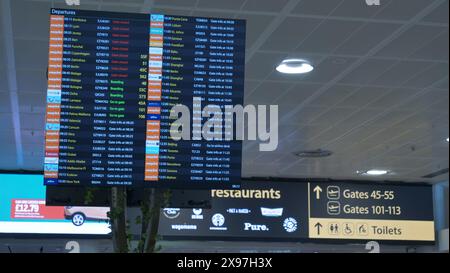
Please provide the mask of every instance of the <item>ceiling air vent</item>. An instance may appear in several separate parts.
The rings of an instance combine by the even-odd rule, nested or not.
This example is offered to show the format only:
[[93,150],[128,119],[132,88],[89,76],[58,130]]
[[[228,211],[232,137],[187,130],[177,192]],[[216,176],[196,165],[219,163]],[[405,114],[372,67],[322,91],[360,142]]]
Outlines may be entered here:
[[423,176],[422,178],[434,178],[440,176],[449,172],[449,168],[445,168],[447,169],[443,169],[433,173]]
[[306,158],[319,158],[328,157],[332,155],[333,153],[332,151],[319,149],[318,150],[300,151],[293,154],[297,156],[297,157]]

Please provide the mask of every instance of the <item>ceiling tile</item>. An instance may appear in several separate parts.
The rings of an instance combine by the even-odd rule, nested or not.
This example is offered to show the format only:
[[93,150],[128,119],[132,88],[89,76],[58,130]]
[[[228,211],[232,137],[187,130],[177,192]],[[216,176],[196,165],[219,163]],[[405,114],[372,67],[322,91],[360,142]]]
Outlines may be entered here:
[[[289,137],[290,141],[304,142],[308,142],[310,141],[320,134],[324,132],[324,128],[320,126],[310,125],[304,125],[292,133]],[[309,111],[315,111],[311,109],[304,109],[303,113],[306,113],[306,117],[307,117],[312,120],[316,114],[310,114],[306,112]],[[298,123],[297,124],[305,123],[308,121],[299,116],[297,118]]]
[[419,75],[426,70],[431,67],[432,63],[430,62],[405,61],[404,61],[401,61],[396,64],[385,71],[384,73],[374,80],[369,83],[375,85],[394,86],[392,87],[398,86],[406,82],[411,79],[414,79],[416,75]]
[[385,128],[390,127],[407,118],[410,114],[410,112],[404,111],[390,111],[392,112],[385,113],[375,119],[367,124],[368,126],[375,127]]
[[281,62],[283,58],[283,54],[271,53],[256,53],[250,60],[246,65],[246,79],[263,79],[269,75],[270,73],[274,71],[277,65]]
[[[5,72],[4,70],[5,70],[7,65],[6,62],[5,48],[4,41],[1,41],[0,44],[0,79],[2,78],[2,74],[6,73]],[[0,28],[2,31],[3,29],[2,22],[4,20],[0,20]],[[3,31],[0,34],[0,39],[4,39],[3,36]],[[1,82],[0,85],[1,87]]]
[[343,83],[364,84],[370,83],[386,71],[390,67],[396,64],[396,61],[391,60],[369,59],[354,69],[345,77],[339,82]]
[[43,114],[45,113],[45,108],[46,100],[45,91],[42,93],[37,93],[19,92],[20,113],[24,113]]
[[40,93],[42,97],[45,96],[47,88],[47,82],[46,69],[44,70],[18,70],[16,75],[17,79],[18,90],[21,92],[31,92]]
[[275,101],[277,98],[286,92],[286,90],[292,86],[292,84],[287,83],[265,82],[259,86],[255,91],[251,93],[249,97],[246,97],[245,102],[247,104],[253,104],[258,105],[256,104],[268,105]]
[[[235,13],[231,12],[215,12],[200,10],[196,11],[193,11],[191,15],[192,16],[198,17],[215,18],[233,18],[237,15]],[[248,29],[247,30],[248,32]]]
[[317,66],[315,66],[314,70],[306,79],[313,82],[327,83],[331,81],[349,66],[353,64],[356,60],[356,58],[342,57],[328,57],[320,62]]
[[293,13],[297,14],[316,15],[327,15],[333,11],[336,7],[338,7],[342,0],[327,0],[327,2],[325,5],[316,0],[303,0],[296,6],[292,12]]
[[259,15],[255,15],[246,14],[242,15],[239,15],[238,18],[241,19],[245,19],[247,23],[246,26],[246,48],[251,48],[260,36],[266,29],[272,21],[274,18],[273,16]]
[[[396,0],[390,2],[387,6],[374,16],[376,19],[399,20],[410,20],[420,12],[430,5],[433,1],[414,0]],[[384,4],[386,3],[381,3]]]
[[332,13],[333,16],[337,16],[357,18],[363,18],[361,19],[371,18],[385,7],[389,5],[389,3],[396,0],[382,0],[382,6],[368,6],[365,1],[357,0],[344,0],[342,4],[340,4],[338,8]]
[[[35,70],[42,71],[44,74],[47,69],[48,63],[48,41],[41,41],[19,40],[14,40],[16,68],[18,70]],[[30,50],[30,42],[34,43],[33,44],[33,50]]]
[[141,6],[135,6],[119,4],[114,4],[116,5],[102,3],[101,6],[102,10],[106,11],[115,12],[137,13],[140,13],[142,8]]
[[[266,50],[270,50],[287,51],[294,50],[299,44],[302,41],[307,37],[320,22],[320,20],[314,19],[305,18],[287,17],[281,24],[270,36],[260,49]],[[295,30],[291,29],[295,25]]]
[[421,90],[417,89],[397,88],[390,91],[386,94],[378,99],[367,105],[367,107],[372,108],[387,109],[395,106],[404,104],[405,101],[417,94],[417,93]]
[[4,92],[9,91],[9,89],[7,79],[7,72],[4,70],[0,69],[0,92]]
[[[2,148],[6,145],[3,145],[3,144],[10,143],[14,140],[14,132],[13,130],[9,130],[3,129],[4,130],[0,131],[0,143],[2,143]],[[1,165],[0,168],[1,170]]]
[[280,104],[294,104],[299,105],[302,103],[311,96],[319,89],[321,85],[315,84],[301,83],[292,87],[285,93],[275,101],[275,103]]
[[11,113],[4,113],[0,112],[0,123],[2,127],[2,130],[13,130],[12,115]]
[[8,154],[8,157],[4,157],[0,158],[0,170],[18,170],[19,168],[18,163],[17,165],[15,150],[13,150],[14,146],[13,146],[7,150],[3,151],[6,154]]
[[416,52],[409,57],[413,58],[435,60],[440,61],[449,59],[449,34],[448,29],[439,36],[421,48],[416,51]]
[[335,85],[330,88],[329,88],[322,94],[310,102],[310,105],[315,106],[330,107],[337,104],[338,103],[343,100],[349,95],[355,91],[356,91],[356,87],[352,86],[340,85]]
[[38,148],[41,152],[39,153],[43,153],[43,148],[45,141],[45,131],[41,130],[22,130],[22,142],[25,144],[34,144],[34,146]]
[[259,81],[245,80],[245,88],[244,86],[245,92],[245,97],[249,96],[261,82]]
[[439,23],[448,24],[449,22],[449,1],[444,1],[443,3],[427,16],[422,20],[426,22]]
[[98,10],[99,6],[101,0],[89,0],[87,1],[81,0],[83,4],[78,6],[74,5],[73,5],[69,7],[65,2],[66,1],[54,1],[52,2],[52,6],[53,8],[66,9],[71,8],[69,9],[80,10]]
[[182,7],[194,7],[197,1],[195,0],[154,0],[154,4],[157,6],[161,5],[165,6]]
[[280,12],[288,2],[290,0],[275,0],[277,1],[269,0],[248,0],[244,2],[246,3],[245,4],[242,9],[246,11],[252,11],[271,12]]
[[11,113],[11,107],[10,94],[6,92],[2,92],[0,91],[1,100],[0,101],[0,113]]
[[311,121],[312,126],[313,125],[319,125],[324,127],[324,128],[332,126],[344,120],[353,114],[356,110],[357,109],[353,108],[335,107],[330,109],[326,112],[317,117]]
[[45,126],[45,116],[46,115],[42,114],[37,115],[37,114],[22,113],[20,114],[21,124],[21,128],[24,130],[41,130],[46,127]]
[[[173,9],[165,7],[161,7],[161,9],[159,6],[155,8],[150,9],[153,14],[174,15],[181,16],[190,16],[192,12],[192,10],[190,9],[177,9],[173,8]],[[203,16],[203,15],[204,14],[200,15]]]
[[390,43],[377,53],[376,56],[389,57],[401,58],[410,56],[412,54],[422,47],[428,43],[426,42],[433,39],[442,33],[446,29],[442,27],[429,26],[415,25],[403,33],[397,38]]
[[329,53],[334,51],[337,47],[348,39],[353,32],[357,30],[361,26],[360,22],[351,21],[333,20],[326,20],[313,30],[315,31],[308,36],[305,39],[295,51],[302,52]]
[[400,27],[400,24],[380,23],[367,23],[347,40],[346,42],[335,51],[337,54],[364,55],[368,53],[368,52],[382,41],[391,35],[394,31]]
[[225,0],[227,1],[219,0],[198,0],[197,8],[205,8],[224,9],[230,9],[237,10],[241,8],[243,4],[244,1],[240,0]]
[[11,1],[11,5],[12,13],[17,14],[22,13],[24,9],[33,10],[33,12],[29,12],[24,16],[12,16],[13,32],[14,37],[19,38],[24,38],[30,40],[47,40],[49,36],[49,13],[51,6],[51,2],[41,2],[29,1],[18,0],[14,1]]
[[354,129],[360,126],[364,125],[375,116],[379,114],[379,110],[373,109],[368,109],[364,108],[354,112],[353,112],[351,116],[350,116],[346,119],[336,124],[336,126],[340,126],[338,127],[343,128],[346,130],[349,130]]
[[443,64],[439,63],[434,65],[425,71],[418,75],[413,79],[408,80],[408,82],[404,83],[404,86],[407,87],[422,88],[429,87],[437,83],[438,81],[446,79],[448,80],[449,72],[449,68],[448,64]]
[[294,124],[301,124],[305,125],[310,124],[313,120],[324,112],[327,111],[327,108],[319,107],[305,106],[298,110],[294,109],[292,109],[295,113],[292,117],[288,122]]
[[353,94],[349,96],[337,105],[337,106],[342,107],[362,107],[372,102],[376,99],[379,98],[388,92],[388,89],[384,88],[370,87],[363,87],[354,92]]

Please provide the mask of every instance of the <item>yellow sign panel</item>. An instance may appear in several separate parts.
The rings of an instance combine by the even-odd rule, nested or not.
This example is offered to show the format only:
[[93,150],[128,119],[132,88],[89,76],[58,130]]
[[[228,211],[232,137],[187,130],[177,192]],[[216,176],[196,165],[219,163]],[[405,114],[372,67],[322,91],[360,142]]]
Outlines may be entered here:
[[418,221],[398,220],[344,219],[339,218],[335,219],[329,218],[310,218],[309,223],[309,237],[317,239],[340,239],[375,240],[392,240],[415,241],[435,241],[434,222],[432,221]]

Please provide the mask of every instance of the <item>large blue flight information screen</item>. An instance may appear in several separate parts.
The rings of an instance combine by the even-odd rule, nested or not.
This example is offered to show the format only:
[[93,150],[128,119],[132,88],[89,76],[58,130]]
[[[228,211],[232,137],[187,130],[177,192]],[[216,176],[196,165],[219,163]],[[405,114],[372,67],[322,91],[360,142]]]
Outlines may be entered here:
[[[169,115],[174,105],[185,105],[195,118],[195,107],[211,104],[218,105],[222,110],[227,105],[242,105],[244,93],[245,33],[246,26],[244,20],[205,18],[151,14],[138,14],[73,10],[51,9],[45,145],[44,184],[48,185],[95,186],[139,186],[185,188],[239,188],[241,173],[242,141],[234,140],[207,140],[195,138],[175,140],[171,137],[171,126],[177,120]],[[192,136],[203,129],[194,126],[195,122],[189,117]],[[208,117],[200,115],[202,125]]]

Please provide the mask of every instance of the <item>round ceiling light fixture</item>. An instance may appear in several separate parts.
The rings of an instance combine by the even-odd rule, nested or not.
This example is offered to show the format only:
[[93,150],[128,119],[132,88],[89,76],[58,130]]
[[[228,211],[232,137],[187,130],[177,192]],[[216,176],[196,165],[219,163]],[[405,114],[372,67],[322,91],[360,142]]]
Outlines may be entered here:
[[310,72],[314,70],[314,67],[308,62],[302,59],[286,59],[280,63],[276,69],[279,72],[285,74],[305,74]]
[[386,175],[390,173],[391,172],[387,170],[375,169],[371,169],[373,170],[363,171],[365,172],[358,171],[357,173],[359,174],[373,176],[379,176]]

